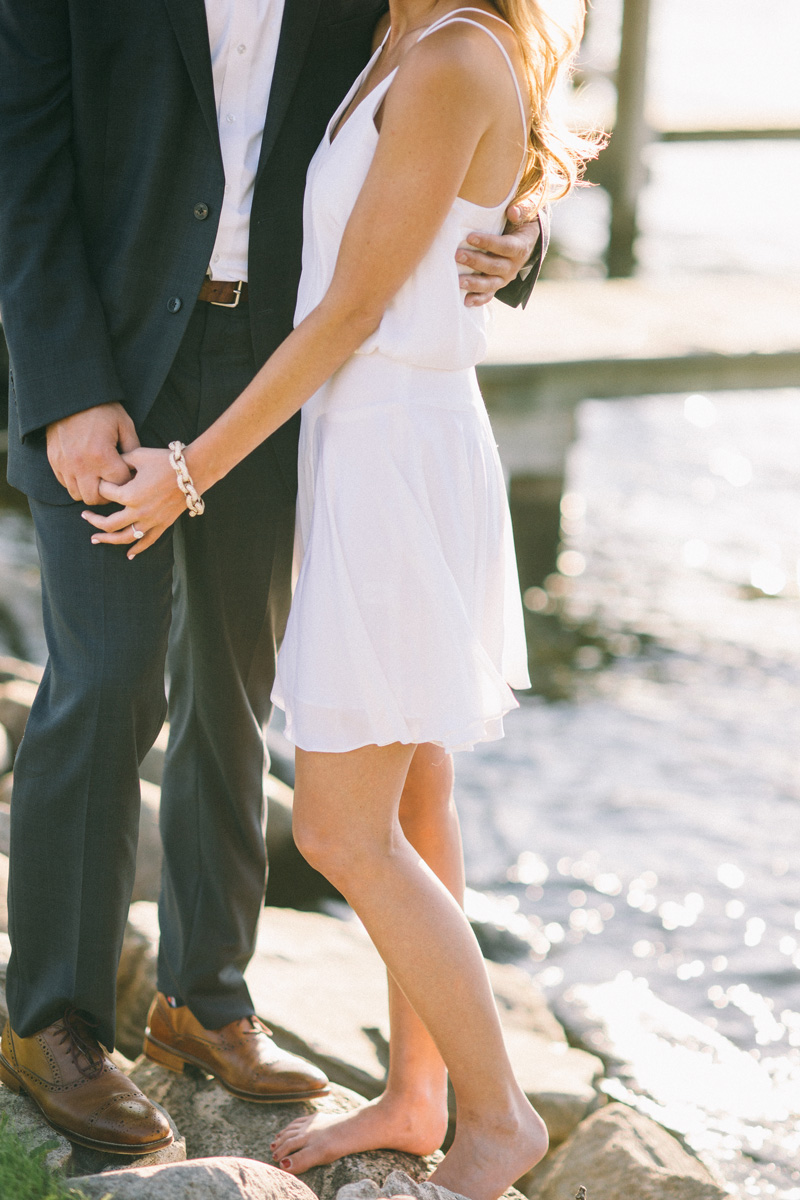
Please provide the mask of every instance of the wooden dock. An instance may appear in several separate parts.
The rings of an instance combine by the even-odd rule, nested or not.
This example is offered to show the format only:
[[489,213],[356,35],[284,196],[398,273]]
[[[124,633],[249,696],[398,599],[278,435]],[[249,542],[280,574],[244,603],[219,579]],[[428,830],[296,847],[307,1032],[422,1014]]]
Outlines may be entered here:
[[702,276],[539,282],[526,310],[518,311],[494,303],[489,357],[479,369],[482,387],[509,472],[557,473],[571,438],[572,413],[580,400],[687,391],[753,389],[800,386],[800,281],[792,277]]
[[479,370],[481,385],[508,476],[522,587],[537,585],[555,568],[559,540],[560,506],[568,450],[575,436],[575,411],[581,400],[618,398],[652,394],[800,386],[800,281],[790,277],[700,276],[679,278],[539,282],[526,310],[518,312],[495,302],[489,356]]

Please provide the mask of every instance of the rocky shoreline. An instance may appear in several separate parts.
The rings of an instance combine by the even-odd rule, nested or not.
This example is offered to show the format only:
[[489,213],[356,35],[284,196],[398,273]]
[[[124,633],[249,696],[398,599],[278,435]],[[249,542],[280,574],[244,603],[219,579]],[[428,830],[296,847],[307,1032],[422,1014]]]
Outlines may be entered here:
[[[295,1179],[272,1167],[270,1145],[276,1131],[304,1110],[350,1111],[380,1093],[386,1069],[389,1031],[383,967],[360,923],[319,912],[272,906],[262,914],[256,954],[247,974],[258,1012],[272,1028],[277,1042],[323,1067],[333,1083],[329,1096],[310,1104],[256,1106],[239,1100],[199,1072],[172,1073],[139,1056],[146,1013],[155,988],[159,861],[158,814],[164,742],[162,738],[142,766],[143,800],[136,882],[118,980],[118,1062],[171,1119],[175,1133],[173,1145],[143,1161],[84,1150],[59,1137],[46,1160],[87,1197],[102,1200],[278,1200],[335,1200],[363,1200],[410,1191],[420,1200],[448,1200],[443,1190],[421,1185],[436,1161],[388,1151],[352,1155]],[[706,1166],[662,1126],[624,1103],[608,1102],[602,1059],[569,1043],[574,1040],[550,1010],[540,989],[522,968],[486,960],[513,1064],[524,1090],[548,1124],[552,1147],[546,1159],[507,1194],[532,1200],[569,1200],[583,1184],[593,1200],[722,1200],[728,1193]],[[0,1017],[5,1020],[4,975],[9,953],[6,902],[12,768],[41,670],[13,659],[0,659]],[[284,778],[268,777],[268,842],[272,875],[306,891],[324,887],[300,858],[292,841],[290,772],[282,771]],[[54,1138],[30,1101],[0,1086],[0,1111],[30,1147]],[[491,942],[490,931],[483,931],[482,946]]]

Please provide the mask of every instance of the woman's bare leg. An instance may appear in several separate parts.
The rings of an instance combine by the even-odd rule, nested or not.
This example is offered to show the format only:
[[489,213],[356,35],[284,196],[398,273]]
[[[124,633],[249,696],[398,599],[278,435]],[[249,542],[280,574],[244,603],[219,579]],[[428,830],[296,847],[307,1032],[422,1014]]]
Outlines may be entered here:
[[505,1188],[543,1157],[548,1142],[545,1127],[519,1088],[509,1063],[482,956],[461,908],[404,836],[399,821],[400,798],[415,748],[397,744],[386,747],[364,747],[346,754],[298,753],[294,813],[296,842],[306,858],[332,880],[359,915],[399,987],[426,1026],[448,1068],[456,1096],[458,1116],[456,1139],[432,1179],[475,1200],[497,1200]]
[[[335,1114],[316,1113],[296,1119],[279,1134],[273,1146],[274,1159],[287,1169],[300,1173],[348,1154],[371,1149],[394,1148],[417,1154],[429,1154],[440,1146],[447,1128],[447,1083],[445,1066],[428,1032],[389,973],[390,1061],[385,1092],[355,1113]],[[399,813],[400,824],[407,839],[460,904],[464,889],[463,857],[458,819],[453,798],[453,759],[437,746],[424,744],[417,747],[404,784]]]

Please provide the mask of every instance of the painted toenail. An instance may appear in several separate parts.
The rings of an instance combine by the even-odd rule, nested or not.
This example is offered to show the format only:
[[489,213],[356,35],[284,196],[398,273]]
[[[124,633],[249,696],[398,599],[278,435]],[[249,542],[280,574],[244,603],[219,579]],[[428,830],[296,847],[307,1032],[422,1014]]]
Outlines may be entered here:
[[291,1158],[287,1158],[280,1161],[280,1167],[284,1169],[288,1169],[291,1165]]

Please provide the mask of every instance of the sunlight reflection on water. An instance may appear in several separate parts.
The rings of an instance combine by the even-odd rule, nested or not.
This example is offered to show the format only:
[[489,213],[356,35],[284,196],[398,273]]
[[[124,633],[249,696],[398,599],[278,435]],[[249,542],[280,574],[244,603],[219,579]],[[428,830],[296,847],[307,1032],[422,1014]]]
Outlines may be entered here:
[[800,1200],[797,1121],[800,1116],[800,762],[800,601],[797,586],[800,523],[797,447],[800,443],[800,391],[716,394],[713,398],[657,397],[582,405],[579,440],[570,461],[569,494],[583,497],[585,512],[569,526],[568,548],[583,556],[586,570],[569,580],[565,611],[595,616],[608,634],[631,642],[605,671],[585,671],[576,702],[551,704],[531,699],[507,719],[507,741],[459,757],[458,776],[470,880],[506,903],[506,921],[529,939],[531,968],[548,988],[591,1006],[617,1057],[628,1061],[618,1084],[714,1159],[741,1194]]

